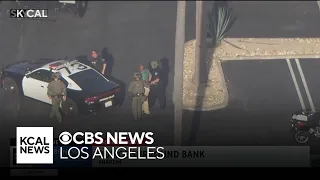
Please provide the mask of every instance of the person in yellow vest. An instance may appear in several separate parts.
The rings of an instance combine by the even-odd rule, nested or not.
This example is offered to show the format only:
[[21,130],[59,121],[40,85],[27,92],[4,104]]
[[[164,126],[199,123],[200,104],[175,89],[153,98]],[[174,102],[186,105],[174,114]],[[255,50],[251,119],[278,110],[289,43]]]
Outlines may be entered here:
[[[152,76],[149,70],[144,68],[144,66],[145,65],[141,64],[140,63],[139,70],[140,68],[141,78],[145,83],[144,82],[145,86],[144,87],[145,91],[144,93],[147,98],[149,96],[150,88],[150,83]],[[142,112],[146,114],[150,114],[148,99],[147,100],[143,102],[142,107]]]

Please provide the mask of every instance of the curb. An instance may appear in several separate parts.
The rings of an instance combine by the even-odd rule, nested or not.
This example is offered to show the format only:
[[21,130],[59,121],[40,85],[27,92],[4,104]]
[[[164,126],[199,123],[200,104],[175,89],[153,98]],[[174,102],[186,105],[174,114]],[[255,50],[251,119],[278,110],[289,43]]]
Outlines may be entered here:
[[[217,61],[218,71],[220,71],[221,75],[221,79],[222,89],[225,91],[224,96],[224,100],[221,104],[215,105],[211,107],[198,107],[183,105],[183,109],[185,110],[198,111],[209,111],[221,109],[227,107],[229,103],[229,95],[227,87],[223,70],[220,59],[216,59],[213,61]],[[189,45],[190,43],[191,42],[195,40],[190,40],[185,43],[185,47]]]
[[247,56],[229,57],[217,57],[218,60],[221,61],[244,60],[266,60],[283,59],[298,59],[305,58],[312,59],[316,59],[320,58],[320,54],[314,54],[312,55],[279,55],[257,56]]
[[227,107],[229,103],[229,95],[227,87],[225,82],[225,78],[221,64],[221,63],[219,60],[217,64],[218,65],[218,69],[221,73],[222,79],[221,78],[222,87],[225,92],[224,101],[220,104],[210,107],[199,107],[187,106],[183,105],[183,109],[185,110],[198,111],[209,111],[221,109]]
[[[210,111],[224,108],[228,106],[229,102],[229,95],[222,66],[221,64],[223,61],[227,61],[248,60],[264,60],[285,59],[299,59],[303,58],[308,59],[320,59],[320,54],[308,54],[304,55],[302,54],[298,54],[296,55],[277,55],[257,56],[246,56],[226,57],[216,57],[214,60],[218,61],[217,66],[218,64],[218,69],[221,73],[222,78],[221,81],[223,90],[225,90],[225,95],[224,100],[221,104],[210,107],[196,107],[183,105],[183,109],[185,110],[198,111]],[[186,42],[185,43],[184,47],[186,48],[191,42],[195,41],[194,39]],[[207,42],[210,42],[210,39],[207,39]]]

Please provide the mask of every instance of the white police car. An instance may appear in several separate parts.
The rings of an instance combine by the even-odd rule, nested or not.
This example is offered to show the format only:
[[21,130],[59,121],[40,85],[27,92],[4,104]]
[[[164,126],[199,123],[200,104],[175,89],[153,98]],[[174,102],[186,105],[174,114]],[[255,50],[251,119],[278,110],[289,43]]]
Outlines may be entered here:
[[51,104],[51,101],[47,95],[47,87],[52,78],[52,73],[57,72],[61,73],[61,80],[67,85],[67,99],[63,106],[63,112],[69,115],[73,115],[75,116],[81,114],[85,115],[99,112],[100,109],[109,107],[113,105],[115,97],[120,90],[119,85],[109,80],[94,69],[76,60],[72,61],[44,59],[33,61],[21,61],[17,63],[5,66],[2,70],[0,75],[1,83],[1,87],[7,92],[18,94],[40,101],[47,104]]

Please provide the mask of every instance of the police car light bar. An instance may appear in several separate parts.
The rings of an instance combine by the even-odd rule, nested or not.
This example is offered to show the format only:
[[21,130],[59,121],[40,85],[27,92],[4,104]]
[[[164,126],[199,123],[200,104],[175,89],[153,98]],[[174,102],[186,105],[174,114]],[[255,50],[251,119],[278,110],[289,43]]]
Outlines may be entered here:
[[69,62],[63,63],[60,62],[54,63],[50,65],[49,66],[50,69],[59,69],[60,68],[69,66],[71,64],[78,62],[77,60],[74,60]]
[[61,66],[64,65],[63,63],[59,62],[51,64],[49,66],[50,69],[56,69]]

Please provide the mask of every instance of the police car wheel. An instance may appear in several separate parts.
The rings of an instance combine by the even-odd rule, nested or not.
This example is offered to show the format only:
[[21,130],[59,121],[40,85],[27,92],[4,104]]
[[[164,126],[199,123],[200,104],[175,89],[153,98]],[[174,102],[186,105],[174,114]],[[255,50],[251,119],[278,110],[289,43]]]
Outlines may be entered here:
[[305,144],[309,142],[309,137],[307,133],[306,132],[298,131],[295,133],[294,134],[294,138],[298,144]]

